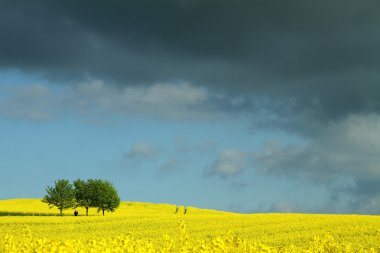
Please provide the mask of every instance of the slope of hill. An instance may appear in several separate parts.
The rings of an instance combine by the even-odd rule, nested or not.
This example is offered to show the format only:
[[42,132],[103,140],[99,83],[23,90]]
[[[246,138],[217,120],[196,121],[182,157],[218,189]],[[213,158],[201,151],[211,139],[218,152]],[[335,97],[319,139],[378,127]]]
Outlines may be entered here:
[[96,238],[114,238],[120,235],[131,235],[135,238],[151,243],[154,248],[159,248],[164,234],[176,242],[185,236],[184,232],[186,229],[186,238],[193,244],[202,240],[206,243],[217,237],[226,238],[231,241],[233,237],[253,245],[255,241],[277,249],[292,247],[306,249],[313,243],[320,241],[326,243],[333,243],[347,247],[351,246],[352,250],[367,249],[373,248],[376,252],[380,252],[380,216],[350,215],[288,214],[238,214],[188,207],[186,215],[182,206],[176,214],[176,206],[169,204],[158,204],[127,202],[122,202],[119,208],[115,213],[108,213],[104,216],[98,215],[95,209],[90,209],[90,217],[83,216],[84,210],[78,208],[80,216],[76,217],[72,216],[73,210],[67,210],[64,217],[57,216],[58,212],[56,209],[50,209],[38,199],[0,200],[0,234],[17,237],[26,229],[36,238],[45,238],[58,241],[79,240],[83,242]]

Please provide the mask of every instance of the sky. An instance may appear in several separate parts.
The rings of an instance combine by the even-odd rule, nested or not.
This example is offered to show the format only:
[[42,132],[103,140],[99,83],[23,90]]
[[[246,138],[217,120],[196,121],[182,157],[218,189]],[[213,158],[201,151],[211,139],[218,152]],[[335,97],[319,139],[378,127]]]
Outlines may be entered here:
[[123,201],[166,203],[245,213],[281,212],[378,214],[380,210],[380,39],[380,2],[376,0],[336,0],[330,1],[290,0],[286,1],[262,0],[112,0],[108,1],[86,0],[1,0],[0,8],[0,199],[19,198],[42,198],[47,186],[62,178],[68,180],[96,178],[112,181]]

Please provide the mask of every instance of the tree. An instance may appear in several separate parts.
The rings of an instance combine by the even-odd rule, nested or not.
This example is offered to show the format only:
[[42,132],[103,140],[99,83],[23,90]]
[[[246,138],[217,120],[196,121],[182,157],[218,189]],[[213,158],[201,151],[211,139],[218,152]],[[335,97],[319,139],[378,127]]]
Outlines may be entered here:
[[93,206],[94,192],[89,181],[91,180],[87,180],[87,182],[83,181],[84,180],[76,179],[78,180],[74,181],[75,192],[76,206],[78,207],[82,207],[86,209],[86,216],[88,216],[88,209]]
[[60,210],[60,214],[62,217],[63,213],[63,210],[71,208],[75,206],[75,192],[72,185],[70,184],[68,180],[60,179],[56,181],[55,182],[55,186],[53,187],[47,186],[46,191],[47,193],[42,200],[42,202],[46,203],[50,206],[48,207],[51,208],[55,206]]
[[104,217],[104,212],[107,211],[114,212],[119,206],[120,202],[120,198],[116,190],[112,184],[109,181],[105,180],[88,180],[90,187],[93,191],[94,195],[92,206],[98,208],[98,212],[101,211]]

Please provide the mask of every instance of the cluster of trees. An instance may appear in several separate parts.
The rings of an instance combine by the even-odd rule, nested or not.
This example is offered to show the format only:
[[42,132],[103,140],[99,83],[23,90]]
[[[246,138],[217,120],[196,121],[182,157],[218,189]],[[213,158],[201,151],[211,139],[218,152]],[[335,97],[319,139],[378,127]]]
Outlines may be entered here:
[[46,189],[47,194],[43,197],[42,202],[47,203],[50,208],[57,207],[60,211],[60,215],[62,215],[64,210],[72,208],[82,207],[86,209],[86,215],[87,217],[89,208],[97,208],[98,212],[102,210],[103,216],[105,211],[114,212],[119,206],[120,202],[120,198],[114,186],[108,180],[92,179],[85,181],[78,179],[71,184],[68,180],[60,179],[55,182],[54,187],[48,186]]

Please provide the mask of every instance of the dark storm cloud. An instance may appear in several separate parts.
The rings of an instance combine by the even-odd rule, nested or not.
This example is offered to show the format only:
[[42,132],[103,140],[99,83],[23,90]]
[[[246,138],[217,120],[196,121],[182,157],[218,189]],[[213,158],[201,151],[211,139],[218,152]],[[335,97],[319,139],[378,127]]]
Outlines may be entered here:
[[380,91],[380,75],[376,72],[380,67],[380,17],[378,13],[379,1],[261,1],[177,0],[155,1],[151,0],[119,1],[55,1],[35,0],[31,1],[2,1],[0,11],[0,63],[3,68],[14,68],[46,74],[50,78],[57,78],[65,81],[87,77],[99,78],[122,84],[147,84],[179,80],[190,82],[197,85],[206,85],[218,90],[263,96],[279,101],[290,98],[296,98],[296,111],[312,106],[312,101],[320,102],[321,118],[331,119],[351,112],[372,111],[379,109]]

